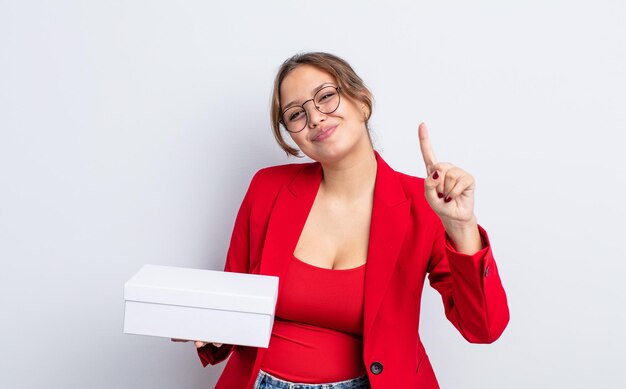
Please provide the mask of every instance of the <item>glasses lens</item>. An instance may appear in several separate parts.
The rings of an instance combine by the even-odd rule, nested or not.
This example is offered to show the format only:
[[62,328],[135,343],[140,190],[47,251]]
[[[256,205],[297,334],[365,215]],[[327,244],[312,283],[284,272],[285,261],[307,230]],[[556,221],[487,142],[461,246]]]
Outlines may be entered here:
[[283,112],[283,122],[287,130],[291,132],[298,132],[302,130],[306,125],[307,119],[307,115],[305,111],[302,107],[292,107]]
[[328,114],[334,112],[338,108],[340,100],[339,94],[336,87],[331,86],[327,86],[318,91],[314,97],[316,108],[322,113]]
[[[324,114],[329,114],[335,112],[340,103],[340,96],[337,87],[331,86],[326,86],[317,92],[312,100],[315,107],[318,111]],[[289,108],[282,113],[282,122],[287,130],[294,133],[302,131],[306,127],[308,119],[307,113],[303,106],[295,106]]]

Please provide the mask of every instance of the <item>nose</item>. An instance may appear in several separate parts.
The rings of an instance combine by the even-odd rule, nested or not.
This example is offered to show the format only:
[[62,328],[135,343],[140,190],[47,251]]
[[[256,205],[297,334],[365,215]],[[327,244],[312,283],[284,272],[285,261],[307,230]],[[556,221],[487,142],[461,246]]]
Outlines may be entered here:
[[308,102],[306,102],[303,106],[305,110],[308,117],[308,126],[311,128],[315,128],[318,124],[326,119],[326,114],[324,114],[317,109],[313,100],[311,100],[311,104],[307,106]]

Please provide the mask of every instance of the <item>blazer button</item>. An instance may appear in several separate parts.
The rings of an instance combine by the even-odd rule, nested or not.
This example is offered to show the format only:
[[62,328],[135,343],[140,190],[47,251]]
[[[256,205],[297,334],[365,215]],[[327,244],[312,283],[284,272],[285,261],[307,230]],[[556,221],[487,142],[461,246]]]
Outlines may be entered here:
[[484,272],[485,277],[488,277],[489,275],[490,268],[488,265],[485,270],[485,274]]
[[375,362],[370,365],[370,370],[373,374],[377,375],[381,373],[383,370],[383,366],[382,364],[378,362]]

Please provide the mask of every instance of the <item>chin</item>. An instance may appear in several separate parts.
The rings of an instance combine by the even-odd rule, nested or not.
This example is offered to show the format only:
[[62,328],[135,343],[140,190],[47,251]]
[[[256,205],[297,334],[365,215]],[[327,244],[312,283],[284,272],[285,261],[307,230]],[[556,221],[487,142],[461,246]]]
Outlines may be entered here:
[[340,161],[345,158],[351,154],[351,150],[350,148],[334,146],[335,147],[329,147],[322,150],[315,150],[314,152],[306,153],[304,154],[313,160],[314,160],[323,164],[332,164]]

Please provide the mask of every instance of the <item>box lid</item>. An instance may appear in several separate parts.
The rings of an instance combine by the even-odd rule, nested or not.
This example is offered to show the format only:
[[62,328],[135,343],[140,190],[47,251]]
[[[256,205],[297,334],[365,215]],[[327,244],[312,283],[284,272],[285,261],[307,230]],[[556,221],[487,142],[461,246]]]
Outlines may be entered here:
[[125,300],[153,303],[215,309],[274,315],[278,288],[278,277],[271,276],[208,270],[155,265],[144,265],[134,276],[125,283],[124,292]]

